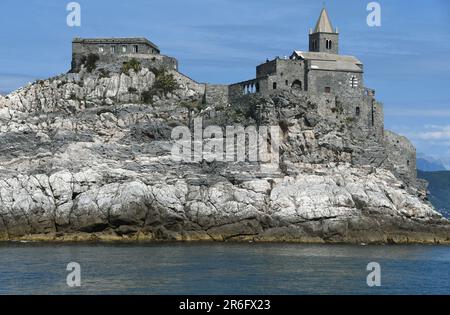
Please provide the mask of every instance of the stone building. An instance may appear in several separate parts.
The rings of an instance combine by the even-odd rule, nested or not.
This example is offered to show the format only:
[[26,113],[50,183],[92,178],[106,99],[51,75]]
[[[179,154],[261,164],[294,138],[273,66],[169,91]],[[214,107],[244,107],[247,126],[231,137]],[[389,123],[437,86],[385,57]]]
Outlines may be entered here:
[[351,56],[339,55],[339,33],[333,28],[327,13],[323,8],[314,30],[310,30],[309,41],[309,52],[295,50],[289,57],[272,59],[256,67],[256,79],[250,80],[230,85],[230,96],[259,92],[268,92],[274,90],[288,90],[293,89],[318,94],[361,96],[368,91],[364,90],[363,71],[363,64],[355,57]]
[[357,158],[355,162],[359,164],[373,164],[378,165],[390,160],[397,162],[396,173],[408,182],[414,182],[416,178],[416,168],[415,149],[408,139],[389,132],[385,134],[384,123],[383,105],[375,99],[375,90],[365,87],[364,82],[364,70],[363,63],[356,57],[339,54],[339,31],[333,27],[325,7],[321,12],[315,27],[309,31],[309,51],[296,50],[288,57],[278,57],[256,66],[256,78],[229,85],[227,95],[230,103],[239,103],[245,96],[258,93],[269,94],[279,91],[290,91],[311,96],[323,100],[324,106],[332,108],[342,108],[341,112],[352,126],[354,131],[354,136],[365,142],[365,148]]
[[243,95],[255,93],[269,93],[281,90],[291,90],[301,93],[307,93],[313,95],[322,95],[331,99],[339,101],[347,115],[352,118],[364,128],[373,130],[375,135],[381,140],[383,136],[382,114],[383,110],[382,105],[375,100],[375,91],[364,86],[364,74],[362,62],[353,56],[339,55],[339,33],[332,25],[325,7],[321,13],[314,30],[310,30],[309,39],[309,52],[296,50],[288,57],[271,59],[256,67],[256,78],[254,79],[230,85],[228,93],[231,102]]
[[120,62],[124,62],[132,58],[138,59],[145,66],[151,67],[154,66],[158,67],[163,66],[169,69],[178,70],[178,61],[174,58],[162,55],[158,46],[152,42],[145,38],[94,38],[90,39],[84,38],[75,38],[72,42],[72,71],[75,72],[79,71],[86,57],[91,54],[96,54],[99,58],[99,62],[110,64]]
[[[323,119],[340,119],[346,121],[353,134],[353,138],[360,143],[361,150],[353,155],[354,164],[380,166],[390,164],[395,165],[391,169],[407,182],[414,183],[416,179],[416,168],[415,149],[408,139],[389,132],[385,132],[383,106],[375,97],[375,91],[364,86],[364,68],[362,62],[354,56],[341,55],[339,49],[340,33],[333,27],[325,7],[321,12],[314,29],[309,32],[309,51],[294,50],[289,57],[275,58],[257,66],[255,78],[230,85],[200,84],[188,78],[185,79],[199,87],[204,93],[203,100],[213,112],[214,106],[229,105],[243,106],[250,103],[245,100],[255,94],[270,94],[282,91],[290,91],[298,95],[304,95],[315,100]],[[99,66],[105,69],[117,70],[126,62],[133,58],[138,60],[142,66],[150,69],[163,67],[169,70],[178,70],[178,62],[175,58],[162,55],[158,46],[144,38],[109,38],[87,39],[75,38],[73,44],[72,72],[79,72],[88,55],[93,54],[98,55]]]

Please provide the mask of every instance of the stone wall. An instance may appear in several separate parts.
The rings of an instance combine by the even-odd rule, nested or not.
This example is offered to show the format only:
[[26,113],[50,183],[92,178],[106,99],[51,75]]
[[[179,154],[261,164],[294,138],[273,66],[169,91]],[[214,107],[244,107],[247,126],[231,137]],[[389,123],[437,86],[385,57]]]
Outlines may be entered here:
[[275,60],[276,69],[276,73],[268,76],[268,81],[265,89],[262,89],[262,92],[277,90],[289,90],[292,88],[299,90],[305,90],[306,85],[305,74],[305,66],[304,62],[300,60],[280,59]]
[[[315,33],[309,35],[309,51],[324,52],[329,53],[338,54],[339,50],[339,34],[335,33]],[[327,49],[326,46],[326,41],[331,39],[332,45],[331,49]],[[313,41],[317,41],[317,49],[313,49]]]
[[[312,69],[308,66],[309,70],[307,74],[307,88],[309,92],[320,94],[325,93],[327,87],[331,88],[328,93],[341,96],[350,97],[360,96],[364,95],[364,90],[363,73],[343,71],[336,71],[316,70]],[[351,80],[353,76],[358,82],[357,86],[352,88],[351,85]]]
[[171,70],[170,73],[172,73],[177,82],[180,87],[187,91],[186,95],[183,96],[187,97],[196,97],[205,95],[205,92],[206,84],[202,83],[199,83],[191,78],[175,70]]
[[[154,68],[159,69],[164,68],[168,70],[178,70],[178,63],[177,59],[163,55],[132,54],[125,54],[118,56],[105,56],[99,59],[97,63],[97,68],[103,68],[107,70],[116,72],[121,70],[123,64],[131,60],[131,59],[135,59],[139,62],[142,67],[151,69]],[[81,58],[75,60],[71,72],[79,72],[81,69]]]
[[[178,69],[178,61],[174,58],[161,55],[159,49],[140,41],[127,43],[114,42],[108,43],[90,43],[88,44],[74,41],[72,44],[72,63],[71,72],[78,72],[81,67],[83,58],[87,57],[90,54],[96,54],[99,58],[99,62],[106,63],[115,63],[118,61],[124,61],[133,58],[139,59],[145,62],[155,64],[157,68],[163,66],[169,69]],[[134,46],[138,46],[138,52],[133,52]],[[123,45],[127,47],[126,53],[122,49]],[[114,51],[112,51],[112,47],[114,47]],[[103,51],[99,51],[101,47]]]
[[220,105],[227,104],[229,99],[229,87],[228,85],[210,84],[206,84],[205,87],[205,97],[204,99],[207,105],[213,105],[215,104]]
[[244,95],[264,92],[268,88],[264,87],[267,85],[267,78],[262,78],[258,79],[254,79],[240,82],[228,86],[228,97],[230,102],[235,102],[241,98]]
[[416,152],[415,148],[411,142],[405,137],[397,134],[391,131],[385,130],[384,135],[384,144],[387,151],[389,161],[392,166],[394,171],[398,176],[409,184],[415,184],[417,178],[416,163]]

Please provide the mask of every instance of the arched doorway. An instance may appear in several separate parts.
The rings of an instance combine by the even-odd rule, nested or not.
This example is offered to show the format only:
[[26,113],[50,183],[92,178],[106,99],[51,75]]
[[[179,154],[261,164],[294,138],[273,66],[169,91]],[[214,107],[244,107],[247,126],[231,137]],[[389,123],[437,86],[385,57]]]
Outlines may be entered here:
[[292,83],[291,87],[292,89],[297,90],[302,90],[302,82],[298,80],[296,80]]

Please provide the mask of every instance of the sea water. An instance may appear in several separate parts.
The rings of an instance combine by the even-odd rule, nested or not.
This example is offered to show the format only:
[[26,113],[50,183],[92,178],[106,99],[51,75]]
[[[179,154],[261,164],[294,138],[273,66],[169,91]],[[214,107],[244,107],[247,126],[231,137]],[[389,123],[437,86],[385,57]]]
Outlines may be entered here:
[[[450,294],[450,246],[399,245],[373,246],[341,245],[266,244],[252,243],[160,243],[138,244],[77,244],[1,243],[0,248],[0,294],[192,294],[196,295],[215,294],[262,294]],[[79,274],[80,286],[71,287],[67,279],[73,270],[67,267],[71,262],[80,266]],[[367,279],[373,270],[366,268],[373,262],[379,264],[379,286],[369,286]]]

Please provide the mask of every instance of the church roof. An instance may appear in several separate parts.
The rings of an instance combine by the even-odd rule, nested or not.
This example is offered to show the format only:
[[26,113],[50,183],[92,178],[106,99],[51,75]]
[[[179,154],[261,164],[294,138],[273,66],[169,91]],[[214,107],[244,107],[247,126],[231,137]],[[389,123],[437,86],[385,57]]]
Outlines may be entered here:
[[320,52],[312,52],[294,51],[292,55],[291,54],[291,59],[296,59],[309,60],[311,63],[311,69],[322,70],[343,71],[362,72],[362,62],[354,56],[350,56],[333,54]]
[[314,33],[322,32],[325,33],[334,33],[334,31],[329,17],[327,12],[325,8],[323,8],[314,30]]

